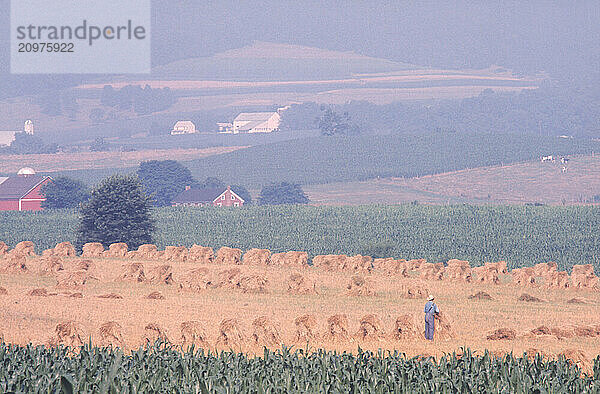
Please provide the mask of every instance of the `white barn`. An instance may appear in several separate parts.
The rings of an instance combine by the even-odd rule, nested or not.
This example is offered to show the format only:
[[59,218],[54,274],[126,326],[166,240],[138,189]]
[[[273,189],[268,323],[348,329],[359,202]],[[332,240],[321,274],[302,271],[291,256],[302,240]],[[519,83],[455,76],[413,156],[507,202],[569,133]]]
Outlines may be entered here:
[[195,124],[191,121],[179,121],[175,123],[175,124],[172,131],[171,130],[171,135],[188,134],[192,134],[197,132],[196,129]]
[[257,112],[253,113],[241,113],[234,119],[231,132],[235,134],[240,133],[259,133],[272,132],[278,129],[280,124],[281,118],[278,112]]

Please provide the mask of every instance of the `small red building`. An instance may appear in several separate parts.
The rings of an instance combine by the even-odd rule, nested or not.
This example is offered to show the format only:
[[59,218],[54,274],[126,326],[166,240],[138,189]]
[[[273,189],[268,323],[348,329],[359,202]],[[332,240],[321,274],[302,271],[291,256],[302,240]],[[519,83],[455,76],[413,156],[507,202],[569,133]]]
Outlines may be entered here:
[[175,197],[172,202],[172,206],[241,206],[244,204],[244,200],[233,191],[232,191],[230,187],[217,189],[193,189],[188,186],[185,190]]
[[30,168],[22,168],[16,176],[5,178],[0,178],[0,211],[37,211],[42,210],[41,204],[47,198],[41,193],[41,189],[44,184],[51,182],[51,177],[36,175],[34,170]]

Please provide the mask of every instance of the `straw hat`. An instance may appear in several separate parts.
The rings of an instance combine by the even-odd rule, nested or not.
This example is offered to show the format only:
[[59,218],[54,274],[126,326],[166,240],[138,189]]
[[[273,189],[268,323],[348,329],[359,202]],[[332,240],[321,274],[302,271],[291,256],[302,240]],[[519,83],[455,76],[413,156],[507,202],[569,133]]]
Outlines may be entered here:
[[434,296],[433,295],[429,295],[427,299],[427,301],[432,301],[434,300]]

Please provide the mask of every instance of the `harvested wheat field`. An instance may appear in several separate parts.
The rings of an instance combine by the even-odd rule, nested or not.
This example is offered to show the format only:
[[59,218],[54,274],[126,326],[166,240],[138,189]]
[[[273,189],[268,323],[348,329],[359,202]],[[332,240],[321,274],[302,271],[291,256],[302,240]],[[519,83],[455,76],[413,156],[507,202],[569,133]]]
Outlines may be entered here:
[[[0,333],[6,342],[18,344],[75,344],[90,339],[95,344],[115,343],[132,350],[156,338],[166,338],[178,345],[195,342],[211,349],[233,349],[259,355],[263,346],[279,348],[281,344],[355,352],[357,348],[398,350],[410,356],[429,355],[437,357],[465,346],[482,353],[487,348],[495,354],[537,352],[552,356],[575,349],[586,357],[580,364],[588,370],[600,347],[600,295],[597,276],[586,266],[576,267],[564,286],[554,287],[551,280],[556,274],[555,264],[546,264],[518,272],[518,279],[530,274],[533,280],[515,280],[502,261],[472,270],[465,261],[460,264],[463,280],[444,263],[435,264],[435,275],[430,275],[432,266],[423,261],[386,260],[385,264],[372,264],[369,257],[336,256],[337,266],[300,267],[293,260],[272,262],[263,250],[260,265],[243,258],[214,260],[170,259],[160,252],[148,255],[129,253],[122,257],[91,257],[63,256],[47,271],[48,260],[30,254],[30,249],[21,247],[0,256]],[[433,293],[442,312],[433,344],[423,338],[423,313],[426,291]],[[87,279],[78,281],[65,287],[65,279],[73,276]],[[293,291],[300,282],[308,284],[305,291]],[[16,256],[20,257],[18,270],[12,269]],[[397,263],[402,269],[389,269]],[[409,292],[413,287],[425,290]]]

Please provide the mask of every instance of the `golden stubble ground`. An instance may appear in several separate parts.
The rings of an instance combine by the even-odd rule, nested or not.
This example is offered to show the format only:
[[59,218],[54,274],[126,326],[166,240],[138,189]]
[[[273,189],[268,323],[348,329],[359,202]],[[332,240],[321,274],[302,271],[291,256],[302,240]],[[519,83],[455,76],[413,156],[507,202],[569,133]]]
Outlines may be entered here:
[[[283,342],[296,347],[356,352],[358,348],[396,350],[411,356],[422,354],[438,357],[466,346],[481,354],[486,349],[498,353],[514,352],[519,355],[532,348],[552,356],[568,349],[581,350],[590,361],[600,352],[600,337],[577,337],[561,339],[550,336],[529,338],[522,335],[539,326],[564,327],[575,324],[580,325],[600,324],[600,292],[591,290],[552,290],[539,287],[521,288],[509,283],[498,285],[484,285],[438,281],[427,281],[428,286],[442,312],[450,318],[454,338],[447,340],[426,341],[421,337],[400,341],[390,339],[396,318],[404,314],[411,314],[416,322],[422,323],[424,300],[401,298],[402,285],[409,279],[374,273],[366,275],[377,296],[350,297],[344,294],[352,273],[323,272],[316,268],[295,269],[275,267],[235,266],[245,274],[258,274],[268,278],[268,294],[246,294],[236,289],[209,289],[198,292],[181,290],[177,283],[170,285],[126,282],[119,279],[123,265],[133,260],[93,259],[96,266],[93,273],[97,280],[89,280],[82,290],[83,298],[70,298],[60,294],[46,297],[28,296],[30,290],[43,287],[52,293],[62,291],[55,288],[57,282],[53,277],[30,274],[0,274],[0,284],[9,293],[0,297],[0,332],[5,342],[19,344],[46,344],[53,335],[57,324],[73,320],[80,323],[84,335],[94,343],[100,343],[99,327],[105,322],[116,321],[121,325],[126,348],[134,350],[145,343],[145,326],[151,323],[159,324],[173,343],[181,344],[181,322],[198,321],[204,326],[210,347],[214,351],[221,320],[228,318],[238,319],[248,340],[233,349],[259,355],[263,348],[250,340],[253,319],[265,315],[279,327]],[[318,323],[317,333],[325,333],[328,317],[339,313],[347,314],[349,323],[349,332],[353,337],[359,329],[359,319],[368,314],[375,314],[381,319],[386,336],[384,340],[362,341],[355,338],[339,341],[316,340],[308,343],[294,343],[295,330],[294,319],[302,314],[314,314]],[[318,295],[287,295],[287,279],[296,271],[317,283]],[[518,335],[515,340],[490,341],[485,338],[492,331],[501,327],[514,329]],[[175,278],[200,265],[189,263],[171,263]],[[530,303],[516,300],[524,292],[546,300],[541,303]],[[469,300],[468,296],[478,291],[486,291],[494,300]],[[161,291],[165,300],[144,299],[152,291]],[[214,273],[234,266],[219,265],[203,265]],[[123,299],[103,299],[96,296],[115,292]],[[568,304],[568,300],[576,297],[587,299],[588,304]],[[146,271],[165,262],[143,261]]]

